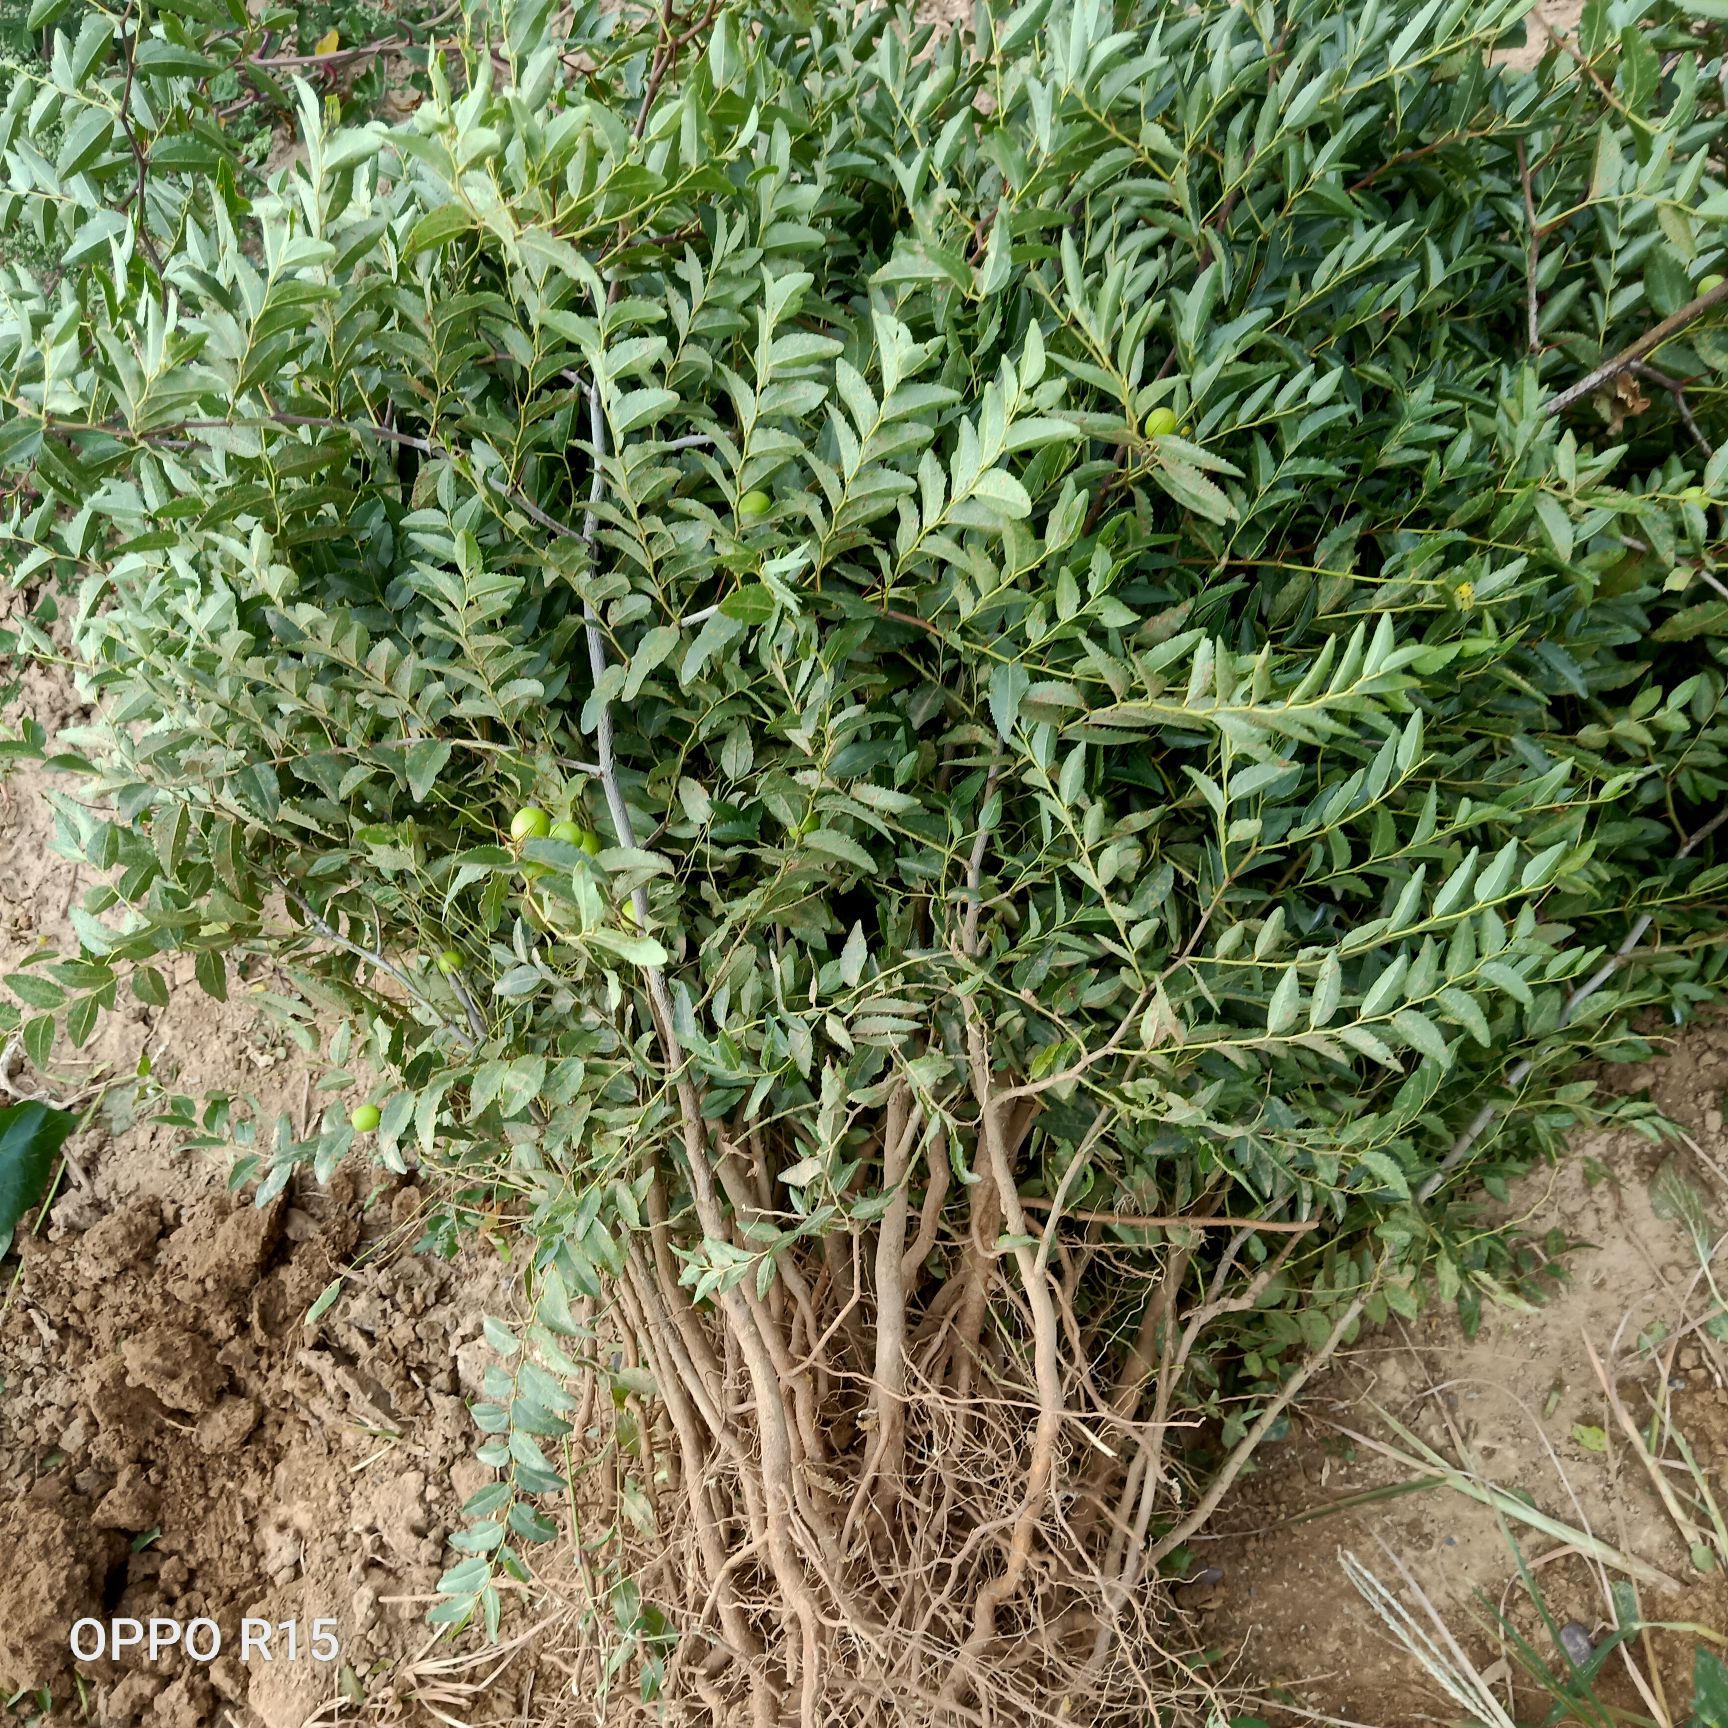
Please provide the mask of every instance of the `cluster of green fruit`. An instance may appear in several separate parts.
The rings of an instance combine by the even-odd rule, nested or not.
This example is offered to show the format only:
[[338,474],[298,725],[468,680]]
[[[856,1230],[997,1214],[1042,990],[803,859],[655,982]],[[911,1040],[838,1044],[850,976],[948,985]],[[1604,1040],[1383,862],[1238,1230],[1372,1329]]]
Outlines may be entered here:
[[575,845],[590,856],[597,855],[602,848],[601,837],[595,832],[567,819],[554,822],[546,810],[537,806],[526,806],[516,811],[512,818],[509,831],[513,841],[519,844],[533,838],[549,838]]
[[[511,820],[510,833],[512,841],[519,846],[531,839],[549,839],[573,845],[591,858],[602,850],[603,843],[599,834],[569,819],[552,820],[547,811],[537,806],[526,806],[516,811]],[[535,880],[545,875],[551,866],[528,860],[520,865],[521,874],[529,880]],[[619,906],[620,919],[632,928],[637,922],[635,909],[627,897]]]

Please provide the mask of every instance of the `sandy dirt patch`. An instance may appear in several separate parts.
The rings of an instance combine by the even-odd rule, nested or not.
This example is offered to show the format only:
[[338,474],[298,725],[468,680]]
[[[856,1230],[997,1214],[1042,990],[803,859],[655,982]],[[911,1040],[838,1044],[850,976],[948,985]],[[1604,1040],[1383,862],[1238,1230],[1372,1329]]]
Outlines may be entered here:
[[[1664,1408],[1692,1450],[1719,1506],[1728,1508],[1728,1326],[1700,1266],[1714,1252],[1719,1286],[1728,1260],[1728,1144],[1721,1107],[1728,1084],[1728,1027],[1689,1030],[1673,1053],[1644,1071],[1608,1071],[1614,1086],[1644,1089],[1688,1138],[1659,1146],[1632,1132],[1581,1137],[1559,1168],[1538,1170],[1514,1189],[1511,1209],[1536,1264],[1564,1239],[1574,1245],[1535,1311],[1490,1310],[1474,1339],[1445,1314],[1371,1334],[1304,1401],[1287,1439],[1269,1449],[1195,1550],[1196,1564],[1221,1574],[1197,1610],[1197,1631],[1246,1677],[1296,1706],[1368,1725],[1454,1719],[1459,1712],[1388,1633],[1346,1578],[1340,1554],[1350,1552],[1395,1587],[1401,1561],[1504,1701],[1518,1673],[1499,1616],[1562,1674],[1570,1668],[1519,1578],[1516,1539],[1557,1629],[1573,1623],[1598,1644],[1613,1631],[1612,1587],[1635,1585],[1642,1619],[1728,1630],[1728,1590],[1719,1553],[1702,1572],[1609,1403],[1591,1351],[1636,1426]],[[1415,1474],[1366,1442],[1412,1451],[1394,1422],[1447,1458],[1652,1570],[1638,1579],[1442,1486],[1360,1501],[1411,1482]],[[1627,1652],[1648,1688],[1684,1721],[1696,1636],[1653,1631]],[[1626,1660],[1610,1659],[1600,1691],[1608,1704],[1653,1715]],[[1679,1502],[1696,1492],[1671,1441],[1661,1469]],[[1547,1713],[1529,1686],[1517,1686],[1515,1719],[1540,1722]]]

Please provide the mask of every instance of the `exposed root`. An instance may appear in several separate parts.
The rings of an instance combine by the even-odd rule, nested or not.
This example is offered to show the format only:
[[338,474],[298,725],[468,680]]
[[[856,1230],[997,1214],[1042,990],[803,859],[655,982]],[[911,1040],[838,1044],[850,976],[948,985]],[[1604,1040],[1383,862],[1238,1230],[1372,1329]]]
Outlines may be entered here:
[[[1169,1723],[1198,1715],[1208,1690],[1184,1669],[1157,1583],[1116,1590],[1103,1562],[1111,1523],[1078,1519],[1064,1496],[1095,1454],[1064,1415],[1053,1426],[1009,1387],[958,1405],[950,1390],[912,1378],[902,1394],[904,1469],[892,1478],[871,1468],[875,1436],[860,1426],[838,1464],[851,1464],[869,1509],[831,1550],[784,1508],[782,1537],[794,1553],[776,1555],[766,1508],[711,1446],[695,1471],[689,1446],[666,1449],[660,1522],[640,1529],[604,1502],[597,1470],[582,1478],[581,1553],[574,1564],[543,1569],[539,1583],[563,1596],[568,1630],[550,1641],[571,1665],[565,1719],[612,1727],[631,1720],[708,1724],[1143,1723],[1155,1707]],[[871,1379],[842,1380],[839,1421],[875,1406]],[[801,1486],[836,1511],[845,1479],[838,1470]],[[1106,1615],[1117,1630],[1107,1661],[1095,1662],[1096,1630]],[[784,1580],[795,1565],[801,1600],[788,1600]],[[614,1432],[610,1443],[639,1449],[633,1435]]]
[[[782,1241],[771,1280],[751,1275],[702,1302],[674,1269],[716,1227],[744,1240],[762,1196],[743,1160],[705,1196],[662,1218],[666,1253],[635,1241],[608,1299],[591,1310],[593,1385],[578,1389],[568,1563],[540,1576],[567,1615],[568,1721],[780,1725],[1118,1723],[1198,1721],[1211,1695],[1186,1667],[1158,1563],[1216,1495],[1189,1493],[1168,1432],[1195,1424],[1178,1394],[1184,1367],[1210,1323],[1255,1301],[1296,1243],[1288,1238],[1250,1275],[1237,1270],[1247,1231],[1216,1247],[1135,1251],[1146,1271],[1134,1277],[1095,1226],[1064,1226],[1062,1190],[1033,1227],[1018,1200],[1012,1134],[1026,1131],[994,1090],[982,1029],[970,1041],[978,1155],[964,1205],[931,1210],[927,1194],[948,1192],[945,1133],[930,1129],[909,1091],[890,1095],[874,1145],[895,1199],[879,1220],[837,1233],[843,1252]],[[637,1365],[653,1382],[622,1392],[611,1364]],[[1273,1420],[1288,1394],[1263,1402],[1251,1432]],[[1245,1447],[1225,1460],[1215,1486],[1239,1469]]]

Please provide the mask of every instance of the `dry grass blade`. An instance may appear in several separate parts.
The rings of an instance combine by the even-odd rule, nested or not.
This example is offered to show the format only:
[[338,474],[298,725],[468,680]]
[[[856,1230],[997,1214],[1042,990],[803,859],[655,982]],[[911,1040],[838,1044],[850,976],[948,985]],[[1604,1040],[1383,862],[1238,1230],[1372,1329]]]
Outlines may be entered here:
[[326,1701],[306,1722],[305,1728],[334,1728],[358,1714],[360,1720],[397,1721],[406,1705],[418,1710],[453,1728],[477,1728],[476,1723],[448,1714],[451,1709],[469,1709],[493,1689],[506,1670],[547,1631],[558,1623],[562,1615],[542,1618],[505,1641],[434,1656],[438,1649],[450,1650],[449,1634],[441,1631],[429,1636],[419,1649],[390,1672],[388,1696],[377,1705],[358,1706],[340,1693]]
[[1459,1646],[1428,1597],[1395,1554],[1385,1549],[1433,1632],[1425,1629],[1414,1612],[1350,1551],[1340,1550],[1340,1563],[1351,1583],[1399,1642],[1451,1699],[1490,1728],[1517,1728],[1484,1679]]
[[1585,1335],[1583,1342],[1591,1365],[1602,1388],[1611,1414],[1646,1473],[1663,1504],[1690,1549],[1708,1545],[1708,1538],[1688,1514],[1675,1494],[1659,1461],[1651,1452],[1590,1339]]
[[1664,1589],[1679,1589],[1679,1583],[1663,1571],[1612,1546],[1590,1532],[1576,1529],[1526,1503],[1514,1494],[1452,1463],[1417,1437],[1384,1410],[1370,1404],[1380,1418],[1413,1450],[1407,1453],[1376,1438],[1340,1424],[1337,1431],[1407,1469],[1428,1476],[1485,1505],[1502,1516],[1576,1548],[1580,1553],[1643,1583]]

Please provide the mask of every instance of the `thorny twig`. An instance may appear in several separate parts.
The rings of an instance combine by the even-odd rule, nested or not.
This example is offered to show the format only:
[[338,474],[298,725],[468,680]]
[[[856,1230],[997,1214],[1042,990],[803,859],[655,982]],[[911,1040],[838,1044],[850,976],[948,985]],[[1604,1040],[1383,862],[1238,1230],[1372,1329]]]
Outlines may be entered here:
[[1592,394],[1604,384],[1633,367],[1710,311],[1728,301],[1728,280],[1716,285],[1683,306],[1639,337],[1616,355],[1600,364],[1576,382],[1549,398],[1543,407],[1543,414],[1552,417]]
[[[306,54],[293,53],[273,54],[267,51],[276,32],[268,29],[262,34],[262,51],[240,56],[231,66],[236,73],[244,73],[252,69],[267,71],[318,68],[333,69],[359,60],[383,57],[416,49],[429,49],[432,44],[415,38],[427,36],[461,11],[461,0],[455,0],[439,13],[404,27],[404,31],[367,42]],[[241,33],[237,30],[222,33],[216,40],[232,39]],[[249,105],[249,97],[224,112],[232,112]],[[444,46],[443,52],[455,52],[454,44]]]
[[1515,151],[1520,173],[1523,197],[1529,230],[1526,252],[1527,340],[1530,353],[1534,355],[1540,351],[1540,308],[1537,286],[1537,279],[1540,254],[1538,222],[1526,149],[1524,139],[1515,140]]
[[1533,7],[1528,16],[1547,36],[1551,44],[1565,52],[1586,75],[1612,110],[1636,124],[1645,124],[1640,118],[1631,114],[1598,72],[1592,62],[1564,33],[1556,31],[1543,15],[1540,7]]
[[1163,1534],[1146,1554],[1147,1563],[1155,1566],[1190,1538],[1210,1518],[1271,1427],[1302,1388],[1337,1349],[1362,1313],[1368,1296],[1358,1295],[1342,1312],[1324,1343],[1300,1364],[1243,1437],[1188,1515]]
[[124,41],[124,81],[116,112],[135,162],[136,184],[132,199],[137,208],[135,233],[157,278],[159,296],[166,302],[167,289],[160,255],[148,230],[147,186],[148,178],[148,158],[140,142],[130,114],[130,104],[135,75],[136,31],[128,29],[133,17],[131,0],[128,4],[120,25],[120,33]]
[[[377,967],[398,981],[415,1001],[437,1013],[437,1005],[429,1001],[422,993],[419,980],[376,948],[369,948],[352,940],[321,915],[299,891],[285,883],[280,883],[282,890],[310,925],[329,942]],[[457,982],[457,993],[463,1004],[471,1031],[445,1023],[450,1032],[471,1049],[484,1041],[487,1035],[486,1024],[470,994]]]
[[[269,70],[309,67],[334,67],[365,58],[376,58],[428,46],[411,35],[398,34],[345,48],[341,47],[320,53],[276,55],[249,55],[241,65]],[[438,14],[413,26],[418,32],[427,33],[449,20],[462,8],[458,1]]]
[[[1073,1221],[1129,1228],[1244,1228],[1275,1233],[1306,1234],[1318,1227],[1319,1220],[1293,1221],[1275,1221],[1214,1215],[1146,1215],[1065,1209],[1062,1216]],[[1054,1202],[1041,1197],[1021,1195],[1022,1206],[1036,1210],[1051,1210]]]
[[712,0],[700,18],[676,35],[672,29],[675,13],[675,0],[664,0],[659,17],[661,35],[644,89],[633,134],[638,140],[644,135],[654,101],[681,48],[689,43],[712,23],[720,9],[721,0]]
[[[132,434],[142,443],[171,443],[183,432],[233,430],[255,422],[369,435],[424,455],[454,461],[459,453],[439,440],[406,433],[380,421],[353,421],[330,417],[275,411],[259,416],[190,419],[166,427],[141,429]],[[586,540],[589,536],[557,520],[536,504],[516,482],[510,480],[505,487],[509,497],[538,525],[562,540]],[[687,434],[663,441],[661,448],[668,452],[712,446],[713,436],[708,434]],[[63,431],[97,431],[117,436],[131,429],[107,422],[95,425],[62,423]],[[718,607],[692,616],[686,623],[700,622]]]
[[1352,193],[1366,189],[1392,170],[1410,162],[1423,159],[1451,145],[1467,143],[1494,136],[1496,129],[1489,128],[1480,130],[1471,129],[1450,133],[1417,147],[1407,149],[1387,158],[1361,177],[1348,185],[1347,190]]
[[1687,383],[1646,362],[1634,361],[1629,369],[1633,374],[1667,393],[1672,397],[1677,414],[1689,435],[1708,459],[1714,455],[1713,447],[1698,425],[1691,411],[1685,394]]
[[1145,1567],[1155,1568],[1207,1522],[1274,1423],[1311,1378],[1333,1354],[1360,1317],[1370,1291],[1361,1292],[1346,1308],[1317,1352],[1304,1359],[1225,1460],[1201,1498],[1185,1517],[1148,1547],[1147,1540],[1157,1489],[1162,1479],[1163,1422],[1171,1383],[1179,1373],[1202,1327],[1211,1319],[1252,1305],[1282,1264],[1288,1247],[1261,1269],[1243,1296],[1232,1300],[1211,1300],[1187,1320],[1180,1347],[1173,1353],[1168,1342],[1174,1337],[1174,1314],[1165,1315],[1166,1339],[1150,1445],[1137,1458],[1140,1474],[1130,1473],[1126,1498],[1131,1500],[1138,1485],[1138,1505],[1116,1575],[1106,1593],[1107,1618],[1100,1624],[1088,1670],[1099,1667],[1115,1638],[1115,1617]]

